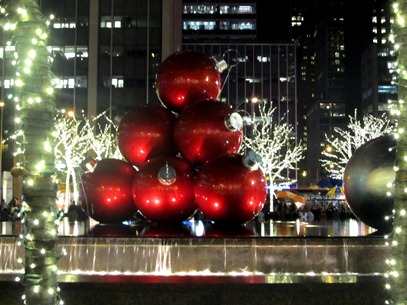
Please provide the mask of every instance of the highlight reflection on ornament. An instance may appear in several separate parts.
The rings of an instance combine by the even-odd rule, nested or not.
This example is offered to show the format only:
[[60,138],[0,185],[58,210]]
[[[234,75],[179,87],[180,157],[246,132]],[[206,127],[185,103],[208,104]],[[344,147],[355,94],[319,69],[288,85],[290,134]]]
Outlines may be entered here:
[[156,91],[159,98],[164,105],[171,110],[178,113],[186,106],[198,101],[205,99],[217,99],[221,91],[221,77],[220,72],[224,70],[224,65],[212,58],[200,52],[184,50],[174,53],[163,61],[156,76]]
[[80,200],[85,211],[91,218],[101,223],[119,223],[131,219],[136,212],[132,198],[132,182],[136,171],[132,165],[125,161],[113,159],[104,159],[97,162],[93,172],[85,172],[82,176],[80,192]]
[[178,150],[184,158],[195,165],[199,165],[226,153],[237,153],[242,143],[243,135],[242,129],[243,125],[242,117],[229,106],[222,102],[211,100],[204,100],[196,103],[185,108],[177,118],[174,129],[174,137]]
[[266,181],[263,171],[254,165],[260,159],[253,152],[245,156],[237,154],[226,154],[203,164],[198,173],[195,189],[195,198],[201,212],[207,217],[217,223],[227,223],[242,224],[254,218],[262,209],[266,200]]
[[149,104],[135,107],[124,115],[121,120],[118,127],[118,145],[121,152],[125,159],[130,163],[138,167],[142,165],[149,159],[163,155],[171,154],[176,155],[176,149],[173,137],[173,130],[175,122],[175,115],[170,111],[162,106]]
[[181,158],[173,156],[158,157],[151,160],[141,167],[140,167],[133,180],[133,196],[134,204],[142,215],[152,221],[158,223],[174,223],[183,221],[192,215],[197,208],[194,196],[194,185],[195,173],[190,163]]

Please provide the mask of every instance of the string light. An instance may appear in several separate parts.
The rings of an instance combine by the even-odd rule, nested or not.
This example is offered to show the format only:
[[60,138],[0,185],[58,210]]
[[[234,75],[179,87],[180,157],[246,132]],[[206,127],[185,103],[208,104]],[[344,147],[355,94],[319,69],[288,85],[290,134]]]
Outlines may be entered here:
[[52,131],[55,114],[55,104],[53,94],[53,88],[50,56],[46,47],[50,22],[42,15],[39,5],[36,1],[26,0],[19,1],[6,1],[7,6],[0,9],[5,15],[4,31],[9,31],[15,46],[13,65],[16,70],[15,85],[16,91],[13,97],[16,107],[16,130],[15,141],[17,148],[14,154],[16,161],[16,167],[12,169],[12,175],[23,177],[23,188],[24,200],[20,213],[22,221],[25,225],[18,244],[25,248],[25,257],[17,260],[24,266],[25,274],[17,279],[25,285],[25,292],[22,298],[25,304],[63,304],[57,293],[57,262],[64,252],[56,248],[59,214],[53,211],[56,209],[55,192],[56,186],[53,176],[55,172]]
[[[385,304],[391,304],[398,305],[407,304],[406,282],[407,282],[406,258],[407,248],[407,223],[405,206],[407,201],[407,157],[406,153],[407,139],[404,132],[407,127],[407,111],[404,106],[405,102],[403,98],[400,98],[397,104],[392,106],[390,113],[395,120],[398,127],[394,134],[397,140],[396,159],[396,165],[394,166],[395,178],[395,186],[394,207],[392,215],[387,215],[393,224],[393,230],[391,236],[386,236],[386,245],[391,248],[390,255],[385,262],[388,266],[388,270],[385,275],[386,282],[385,287],[389,293],[389,297]],[[393,5],[396,23],[392,29],[391,38],[394,43],[394,52],[397,56],[396,83],[398,87],[399,98],[406,95],[406,88],[407,72],[405,68],[407,61],[407,40],[406,36],[407,28],[405,23],[407,11],[407,5],[406,1],[396,1]],[[388,239],[391,239],[389,243]]]

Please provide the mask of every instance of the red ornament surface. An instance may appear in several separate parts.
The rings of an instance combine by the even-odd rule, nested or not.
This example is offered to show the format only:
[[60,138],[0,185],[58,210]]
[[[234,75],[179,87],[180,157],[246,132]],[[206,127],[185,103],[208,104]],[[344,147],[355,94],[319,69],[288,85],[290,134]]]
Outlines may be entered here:
[[173,130],[176,118],[174,114],[164,107],[157,105],[145,105],[135,107],[124,115],[118,126],[118,145],[121,152],[125,159],[130,163],[138,167],[144,164],[147,160],[161,155],[172,154],[176,155],[176,149],[173,134]]
[[[160,223],[174,223],[184,221],[193,214],[197,208],[194,196],[194,185],[195,173],[191,165],[185,160],[181,158],[172,156],[160,157],[151,160],[141,167],[140,167],[133,180],[133,196],[134,204],[142,215],[153,222]],[[161,180],[159,174],[161,170],[165,169],[167,165],[174,170],[175,178],[165,181]]]
[[180,112],[185,106],[200,100],[207,99],[217,99],[221,91],[221,75],[216,66],[216,61],[204,54],[194,51],[181,51],[172,54],[162,63],[156,76],[156,93],[163,104],[168,108],[175,112]]
[[227,154],[210,161],[202,165],[197,176],[195,191],[195,198],[200,211],[208,218],[216,223],[227,223],[242,224],[254,218],[262,209],[266,200],[266,179],[261,169],[251,170],[244,165],[242,161],[243,157],[238,154]]
[[132,218],[136,211],[132,198],[132,182],[136,171],[133,166],[125,161],[114,159],[103,159],[97,163],[93,172],[87,172],[82,175],[82,185],[80,191],[80,200],[85,211],[91,218],[102,223],[119,223]]
[[200,165],[207,161],[215,158],[226,153],[237,153],[242,143],[243,135],[242,127],[235,131],[229,130],[225,124],[225,119],[235,111],[232,108],[224,103],[212,100],[203,100],[187,107],[183,110],[177,119],[174,129],[174,137],[176,145],[179,151],[184,158],[193,164]]

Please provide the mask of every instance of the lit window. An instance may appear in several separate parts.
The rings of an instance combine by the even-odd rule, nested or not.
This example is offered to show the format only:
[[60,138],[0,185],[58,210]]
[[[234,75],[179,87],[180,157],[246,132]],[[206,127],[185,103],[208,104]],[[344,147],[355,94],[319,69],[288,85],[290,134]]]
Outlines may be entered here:
[[238,9],[238,13],[241,14],[250,14],[254,11],[253,10],[252,6],[239,6]]
[[116,88],[122,88],[124,87],[124,83],[123,79],[113,78],[112,79],[112,86]]
[[55,22],[53,25],[54,28],[56,29],[71,28],[71,29],[76,28],[76,26],[75,22],[66,22],[58,23],[60,22]]
[[71,79],[68,79],[68,88],[74,88],[75,86],[75,80],[73,78],[69,78]]
[[260,62],[269,62],[269,58],[265,56],[257,56],[257,61]]
[[5,79],[4,82],[4,88],[10,88],[14,86],[14,79]]
[[112,16],[114,17],[108,16],[103,16],[101,17],[100,26],[102,28],[112,28],[112,26],[115,28],[121,28],[122,26],[121,19],[122,21],[122,16]]

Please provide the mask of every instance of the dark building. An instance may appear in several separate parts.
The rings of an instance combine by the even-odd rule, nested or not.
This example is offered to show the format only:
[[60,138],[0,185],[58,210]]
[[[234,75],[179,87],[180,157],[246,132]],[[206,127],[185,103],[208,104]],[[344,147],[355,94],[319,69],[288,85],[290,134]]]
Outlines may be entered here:
[[304,183],[317,182],[320,178],[325,178],[326,174],[319,164],[321,152],[325,147],[325,135],[332,133],[335,127],[343,127],[346,121],[346,108],[347,104],[345,58],[345,9],[343,1],[300,1],[292,0],[291,5],[291,37],[296,42],[298,49],[298,62],[299,90],[299,128],[307,148],[306,154],[301,175]]
[[41,4],[45,15],[53,14],[49,46],[54,55],[53,70],[57,78],[56,100],[58,107],[73,108],[76,112],[84,110],[86,115],[93,116],[109,109],[114,113],[122,113],[135,105],[158,102],[157,96],[154,91],[154,80],[157,69],[162,60],[163,45],[162,37],[171,34],[172,30],[171,24],[163,27],[163,16],[171,12],[163,11],[166,7],[162,6],[162,0],[138,1],[110,0],[81,0],[58,2],[50,0],[42,0]]
[[353,115],[355,110],[359,110],[358,115],[371,114],[378,116],[387,110],[388,101],[396,99],[397,91],[393,76],[389,71],[394,70],[394,56],[391,52],[391,44],[389,37],[392,22],[391,3],[381,0],[370,0],[368,6],[356,7],[352,1],[292,0],[290,10],[292,14],[290,35],[297,45],[297,63],[299,111],[299,131],[307,145],[307,151],[305,163],[302,167],[307,169],[305,181],[314,183],[322,178],[326,178],[327,174],[319,165],[321,153],[326,148],[325,135],[329,135],[337,127],[344,128],[349,115]]
[[396,68],[395,64],[396,60],[396,55],[392,52],[393,46],[390,40],[391,27],[394,22],[394,17],[392,11],[391,3],[383,0],[373,0],[371,20],[371,44],[363,53],[361,59],[361,67],[362,75],[361,79],[362,91],[362,100],[361,109],[363,114],[370,114],[374,116],[379,117],[389,111],[389,105],[393,102],[397,101],[397,88],[394,76]]

